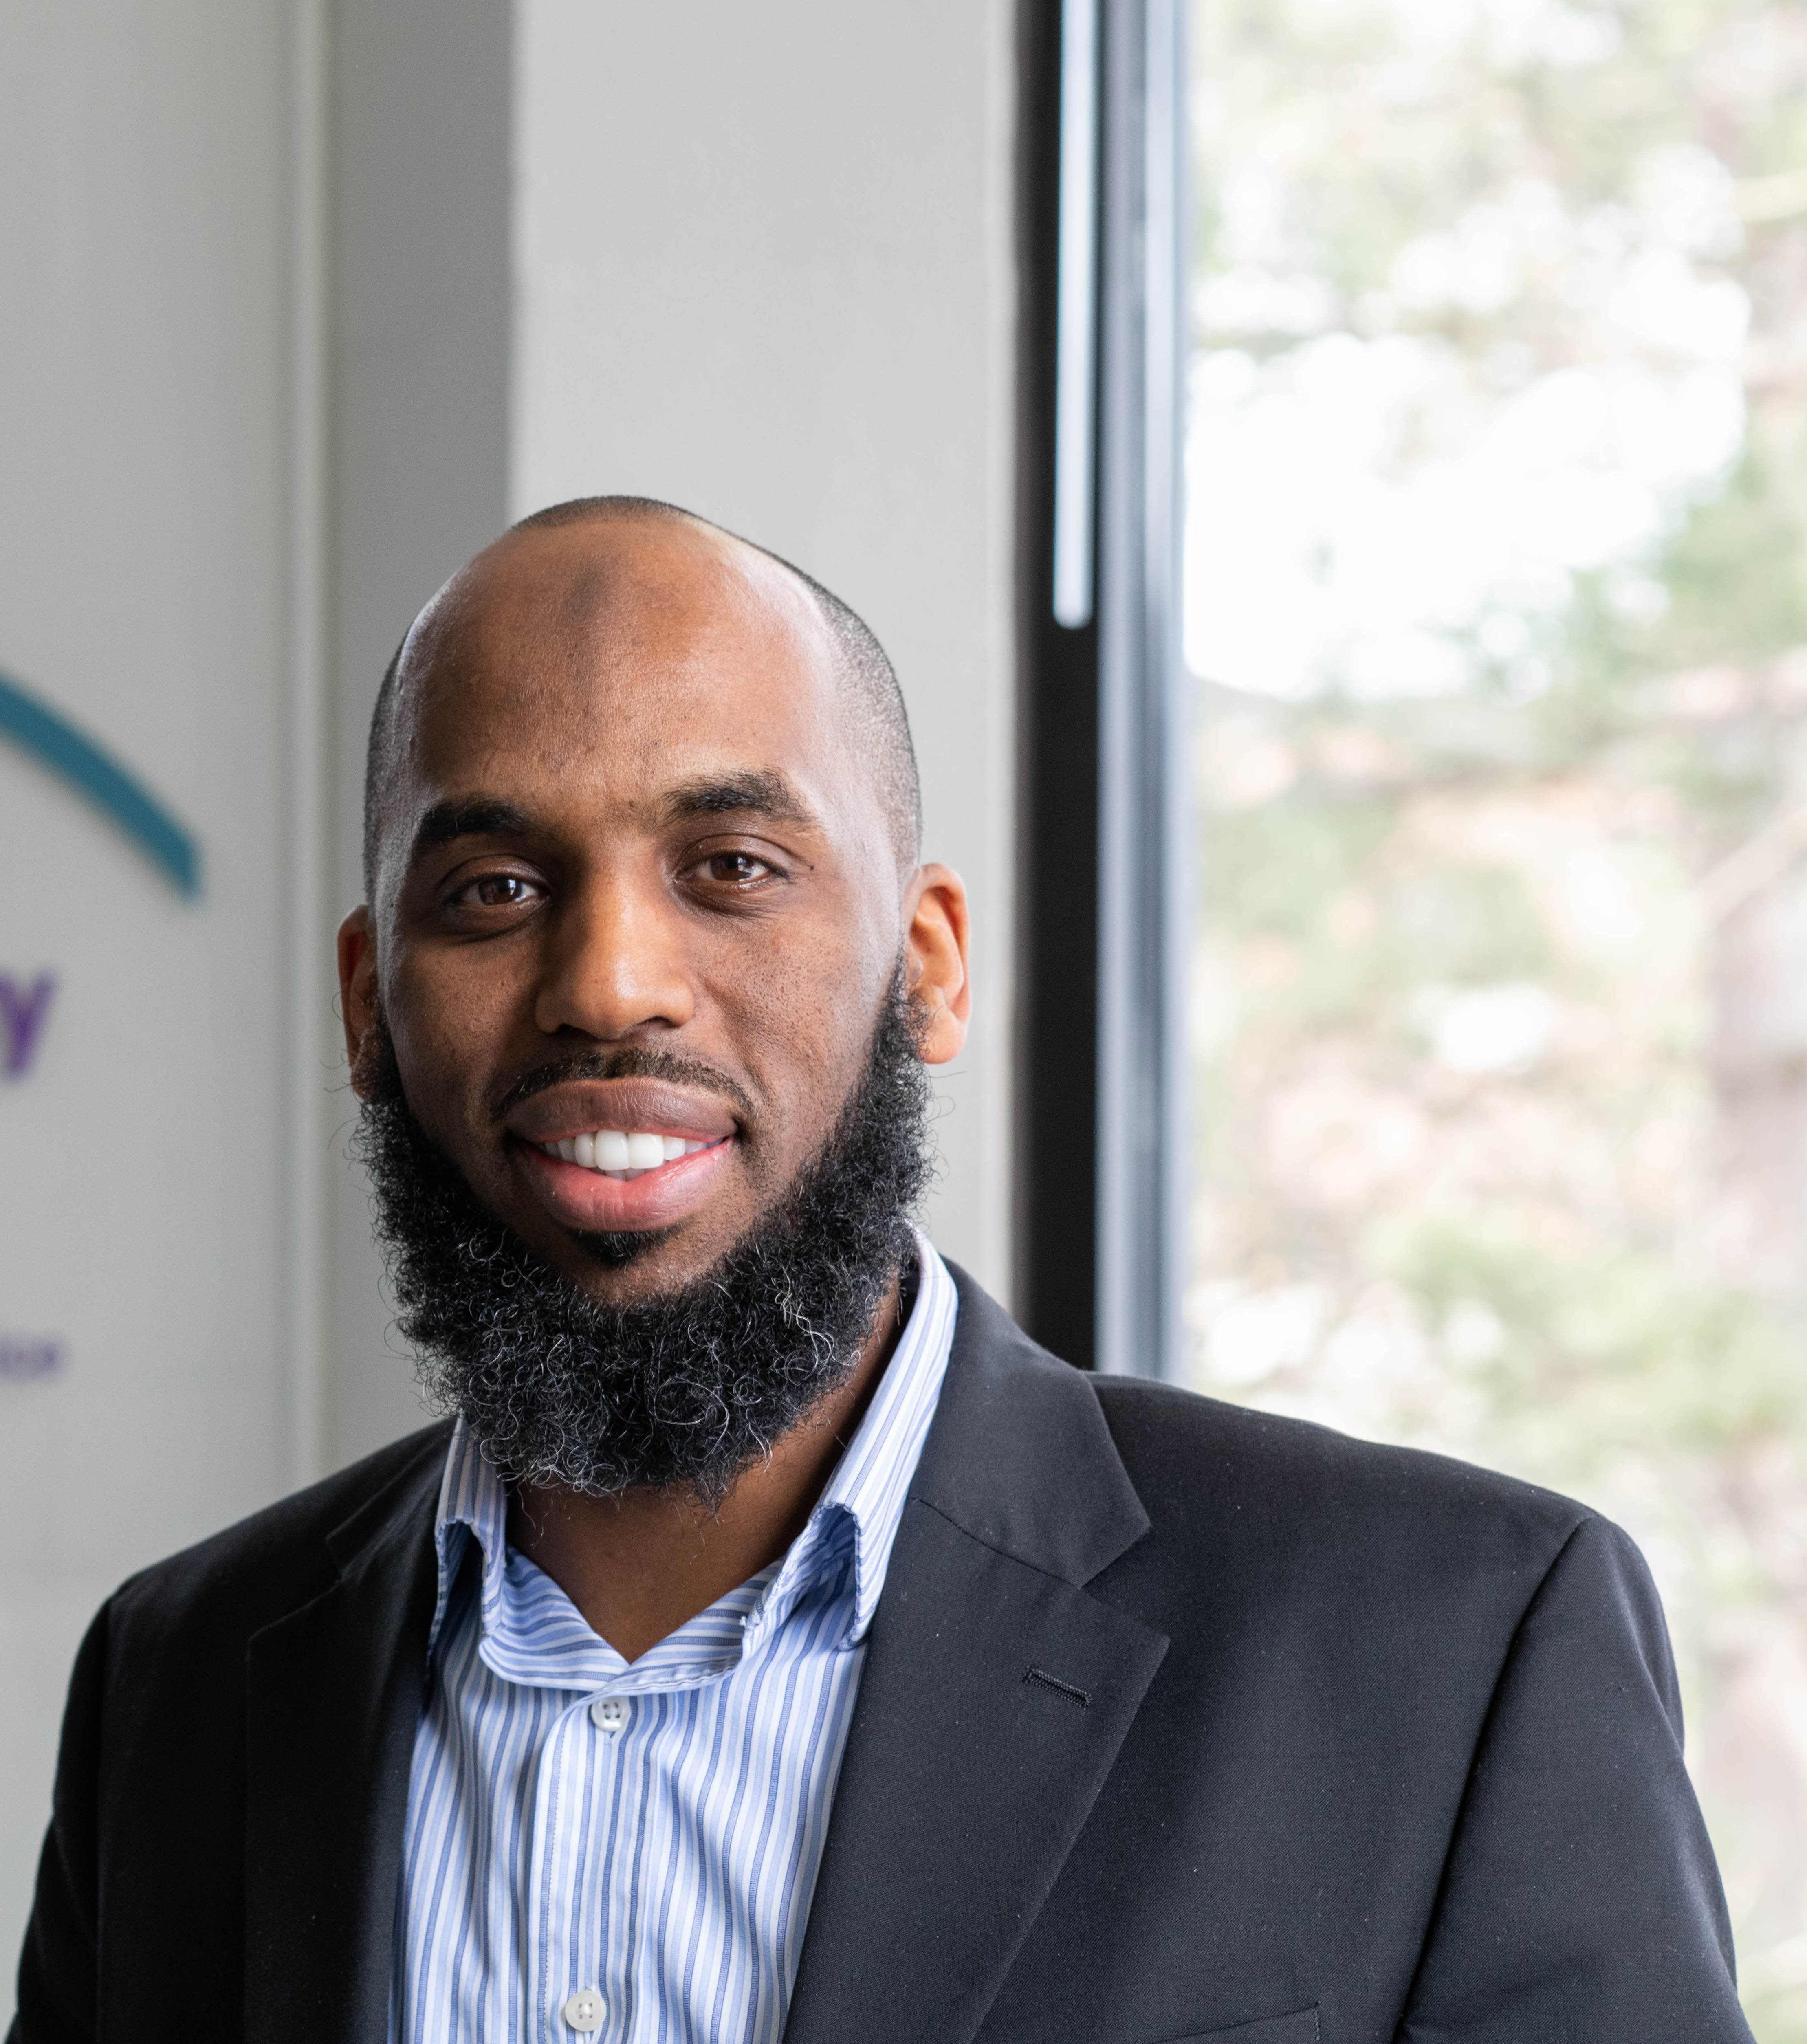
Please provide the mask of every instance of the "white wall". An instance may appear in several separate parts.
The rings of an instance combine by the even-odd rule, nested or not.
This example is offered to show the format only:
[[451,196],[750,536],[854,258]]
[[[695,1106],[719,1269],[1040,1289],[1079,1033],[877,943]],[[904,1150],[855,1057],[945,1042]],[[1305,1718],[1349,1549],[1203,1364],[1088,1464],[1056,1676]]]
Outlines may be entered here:
[[1013,6],[1006,0],[913,0],[906,6],[781,0],[522,0],[516,12],[513,386],[509,497],[514,515],[572,495],[622,490],[676,501],[799,563],[860,610],[889,650],[905,686],[924,770],[928,852],[963,872],[975,901],[975,1024],[968,1052],[941,1078],[944,1178],[929,1216],[937,1243],[1008,1296],[1012,719]]
[[[510,16],[495,0],[338,0],[326,76],[333,144],[327,177],[332,274],[326,306],[326,571],[325,912],[316,943],[323,983],[333,984],[332,932],[360,895],[362,777],[367,722],[383,671],[417,611],[452,571],[507,523]],[[344,1162],[342,1136],[356,1110],[344,1089],[328,1094],[317,1140],[325,1171],[323,1350],[317,1400],[325,1460],[336,1466],[423,1422],[409,1365],[390,1338],[361,1179]],[[322,1001],[323,1058],[344,1078],[339,1033]]]
[[[406,1363],[387,1343],[362,1194],[341,1154],[348,1116],[331,1016],[330,928],[355,897],[363,728],[383,663],[416,606],[509,516],[566,494],[625,489],[675,499],[799,560],[863,611],[898,661],[923,756],[930,851],[959,866],[975,894],[977,1016],[971,1051],[946,1078],[936,1239],[999,1289],[1006,1286],[1011,795],[1011,0],[930,0],[903,9],[823,0],[427,0],[0,1],[0,661],[139,769],[203,841],[206,893],[185,902],[102,821],[0,739],[0,974],[55,970],[61,983],[32,1070],[0,1085],[0,1335],[55,1335],[68,1359],[55,1377],[0,1386],[0,2013],[44,1819],[60,1695],[81,1625],[125,1573],[418,1421]],[[333,36],[313,61],[306,30],[330,17]]]
[[0,740],[0,972],[55,971],[60,982],[31,1068],[0,1085],[0,1335],[56,1338],[65,1359],[53,1377],[0,1383],[0,2012],[10,2008],[12,1966],[48,1798],[56,1727],[73,1648],[98,1600],[129,1570],[253,1508],[285,1485],[286,1071],[290,1068],[284,801],[286,355],[284,23],[278,0],[170,0],[152,10],[107,0],[7,1],[0,14],[0,666],[118,752],[200,837],[206,891],[186,901],[108,824]]

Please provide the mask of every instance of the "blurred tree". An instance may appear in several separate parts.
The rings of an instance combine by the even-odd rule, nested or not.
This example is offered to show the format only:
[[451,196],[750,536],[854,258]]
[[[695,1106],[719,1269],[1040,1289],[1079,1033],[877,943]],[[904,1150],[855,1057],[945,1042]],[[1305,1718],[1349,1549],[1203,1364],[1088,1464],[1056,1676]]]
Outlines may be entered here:
[[1807,2041],[1807,7],[1769,0],[1196,0],[1194,48],[1199,284],[1189,462],[1188,650],[1199,679],[1200,928],[1194,964],[1198,1138],[1191,1314],[1201,1387],[1482,1460],[1581,1494],[1632,1527],[1663,1582],[1690,1702],[1691,1753],[1733,1904],[1747,2000],[1762,2044]]

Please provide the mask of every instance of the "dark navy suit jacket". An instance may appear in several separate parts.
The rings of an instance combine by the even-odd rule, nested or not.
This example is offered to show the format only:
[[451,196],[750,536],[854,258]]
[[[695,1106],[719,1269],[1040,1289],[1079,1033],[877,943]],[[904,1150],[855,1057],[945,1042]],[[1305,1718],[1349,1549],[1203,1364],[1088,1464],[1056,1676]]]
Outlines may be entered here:
[[[1630,1541],[1574,1503],[1451,1462],[1368,1444],[1137,1381],[1088,1377],[1040,1352],[963,1276],[959,1319],[941,1403],[912,1489],[872,1635],[790,2009],[788,2044],[1745,2044],[1719,1881],[1682,1763],[1676,1682],[1656,1596]],[[383,2043],[405,1808],[435,1584],[432,1529],[447,1431],[419,1434],[130,1581],[107,1604],[79,1653],[48,1835],[21,1970],[15,2044]]]

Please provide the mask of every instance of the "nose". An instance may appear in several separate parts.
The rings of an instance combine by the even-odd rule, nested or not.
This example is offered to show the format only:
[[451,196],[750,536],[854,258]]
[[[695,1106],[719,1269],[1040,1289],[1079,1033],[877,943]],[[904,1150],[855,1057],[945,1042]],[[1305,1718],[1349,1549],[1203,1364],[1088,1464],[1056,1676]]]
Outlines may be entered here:
[[535,1022],[548,1035],[569,1028],[600,1041],[616,1041],[648,1029],[682,1028],[694,1012],[694,998],[685,948],[682,918],[664,891],[617,873],[596,878],[555,917],[546,968],[535,1000]]

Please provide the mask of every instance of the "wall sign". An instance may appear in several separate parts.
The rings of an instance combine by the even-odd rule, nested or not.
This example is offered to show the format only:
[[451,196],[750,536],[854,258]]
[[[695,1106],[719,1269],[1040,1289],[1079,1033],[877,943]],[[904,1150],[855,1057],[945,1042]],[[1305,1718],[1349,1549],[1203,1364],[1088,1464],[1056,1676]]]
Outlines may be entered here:
[[10,678],[0,673],[0,736],[44,766],[102,813],[160,869],[179,892],[192,897],[199,892],[199,859],[196,842],[138,778],[75,725]]
[[52,1336],[35,1337],[0,1333],[0,1380],[29,1381],[50,1377],[60,1373],[63,1362],[63,1343]]
[[10,1079],[22,1078],[29,1069],[57,983],[54,974],[46,970],[29,977],[0,971],[0,1077]]
[[[25,753],[102,814],[183,895],[193,897],[199,892],[199,856],[195,840],[140,780],[102,747],[44,701],[0,673],[0,738]],[[0,970],[0,1082],[22,1081],[32,1070],[56,993],[58,976],[50,970]],[[0,1331],[0,1381],[28,1381],[60,1375],[66,1361],[66,1344],[54,1335]]]
[[[199,855],[195,840],[136,775],[74,724],[15,681],[0,672],[0,737],[25,753],[106,817],[184,895],[193,897],[199,892]],[[30,1070],[56,990],[57,976],[47,970],[29,974],[0,970],[0,1079],[20,1080]]]

